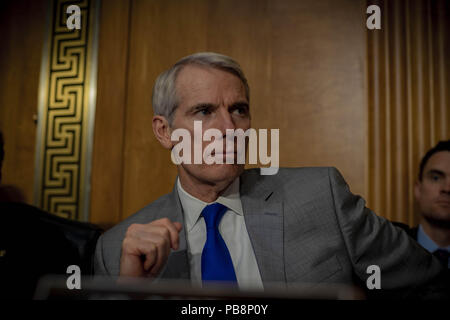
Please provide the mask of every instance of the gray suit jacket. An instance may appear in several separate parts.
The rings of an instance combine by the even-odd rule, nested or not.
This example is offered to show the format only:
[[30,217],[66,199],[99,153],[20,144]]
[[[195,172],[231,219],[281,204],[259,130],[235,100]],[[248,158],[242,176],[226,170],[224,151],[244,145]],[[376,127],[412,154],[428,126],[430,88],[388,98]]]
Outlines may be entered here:
[[[263,283],[279,282],[288,283],[321,283],[364,284],[370,275],[366,272],[368,265],[377,265],[381,269],[381,289],[397,289],[424,284],[438,275],[443,269],[438,261],[415,242],[403,231],[365,207],[365,202],[362,198],[351,193],[348,186],[336,168],[280,168],[278,174],[271,176],[261,176],[258,169],[245,170],[240,179],[240,193],[247,230],[249,234]],[[182,208],[175,185],[173,192],[160,198],[106,232],[98,241],[95,260],[95,274],[118,276],[122,242],[128,227],[134,223],[144,224],[163,217],[184,223]],[[190,275],[185,233],[183,229],[180,234],[180,248],[170,254],[167,264],[160,274],[161,278],[189,279]]]

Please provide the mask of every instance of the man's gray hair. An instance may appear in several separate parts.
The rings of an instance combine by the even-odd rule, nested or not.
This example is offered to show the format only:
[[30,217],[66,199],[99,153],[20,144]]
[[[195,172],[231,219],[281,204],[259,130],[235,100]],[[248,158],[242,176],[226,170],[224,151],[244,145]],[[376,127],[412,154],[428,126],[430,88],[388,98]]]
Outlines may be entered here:
[[239,64],[231,58],[221,54],[210,52],[201,52],[184,57],[169,69],[160,74],[157,79],[153,88],[152,103],[155,116],[156,115],[164,116],[168,121],[171,126],[172,120],[179,103],[176,92],[176,86],[175,84],[178,73],[187,65],[196,65],[210,67],[220,69],[235,75],[241,80],[245,88],[246,97],[249,102],[249,88],[247,80]]

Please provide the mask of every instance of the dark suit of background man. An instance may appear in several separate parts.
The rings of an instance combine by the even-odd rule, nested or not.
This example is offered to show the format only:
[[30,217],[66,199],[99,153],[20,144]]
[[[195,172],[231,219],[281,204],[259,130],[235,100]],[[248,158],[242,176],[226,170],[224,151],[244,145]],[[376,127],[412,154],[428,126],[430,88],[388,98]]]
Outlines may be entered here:
[[[223,280],[222,275],[217,273],[218,269],[232,275],[241,289],[260,289],[272,282],[292,283],[323,283],[366,284],[368,266],[375,265],[381,268],[381,289],[403,289],[424,285],[436,278],[444,270],[438,260],[424,250],[404,232],[366,208],[363,198],[352,194],[340,173],[334,168],[300,168],[280,169],[276,175],[261,175],[259,169],[244,170],[244,164],[182,164],[178,165],[178,176],[172,192],[160,198],[105,233],[98,241],[95,261],[96,273],[101,275],[164,278],[191,279],[192,283],[202,285],[204,280]],[[171,149],[176,144],[170,140],[173,129],[182,128],[189,130],[193,144],[194,120],[202,120],[202,129],[217,128],[225,135],[227,129],[250,129],[249,87],[240,66],[231,58],[213,53],[199,53],[184,58],[157,78],[153,91],[153,133],[164,148]],[[209,238],[219,239],[218,232],[227,248],[218,250],[224,265],[210,259],[210,251],[203,249]],[[209,212],[207,208],[216,208],[223,205],[226,210],[217,230],[205,225]],[[226,267],[230,256],[232,261],[231,270]],[[252,112],[258,112],[257,105]],[[204,147],[210,142],[202,142]]]
[[[76,265],[80,267],[82,275],[91,275],[93,271],[93,256],[97,239],[103,230],[94,225],[62,218],[22,202],[23,196],[16,197],[18,189],[0,184],[0,299],[29,299],[33,298],[38,281],[42,276],[52,274],[67,275],[67,266]],[[3,135],[0,131],[0,183],[4,153]]]
[[420,165],[418,179],[414,186],[414,193],[415,199],[418,205],[421,217],[419,226],[411,229],[405,225],[401,225],[419,244],[439,258],[439,259],[446,267],[450,268],[450,262],[449,258],[450,248],[450,140],[439,142],[436,146],[429,150],[422,159]]

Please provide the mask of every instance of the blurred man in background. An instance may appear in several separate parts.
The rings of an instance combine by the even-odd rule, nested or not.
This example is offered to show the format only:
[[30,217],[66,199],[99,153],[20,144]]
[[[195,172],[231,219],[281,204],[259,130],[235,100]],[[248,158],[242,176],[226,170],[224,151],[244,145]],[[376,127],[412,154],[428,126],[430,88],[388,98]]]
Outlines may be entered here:
[[414,195],[418,205],[419,211],[421,216],[420,223],[417,227],[411,229],[407,226],[403,224],[398,224],[403,228],[421,245],[435,256],[446,266],[450,268],[449,254],[450,250],[450,140],[445,141],[441,141],[434,147],[428,151],[422,159],[420,165],[418,179],[414,186]]

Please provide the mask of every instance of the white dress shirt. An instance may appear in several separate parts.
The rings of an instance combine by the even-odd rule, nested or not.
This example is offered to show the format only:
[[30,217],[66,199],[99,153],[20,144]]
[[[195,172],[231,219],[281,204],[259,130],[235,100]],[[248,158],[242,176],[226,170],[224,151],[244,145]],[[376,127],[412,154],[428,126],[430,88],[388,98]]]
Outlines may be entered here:
[[[231,256],[239,287],[242,289],[250,289],[254,290],[263,289],[263,285],[255,256],[246,227],[244,217],[239,191],[239,176],[215,202],[225,205],[228,209],[221,220],[219,227],[219,231],[227,246]],[[185,227],[188,250],[188,257],[190,265],[190,273],[193,284],[202,286],[201,267],[201,259],[202,251],[206,241],[206,225],[204,219],[201,215],[202,210],[209,204],[194,197],[186,192],[182,187],[178,178],[177,185],[179,197],[183,208],[185,221]]]

